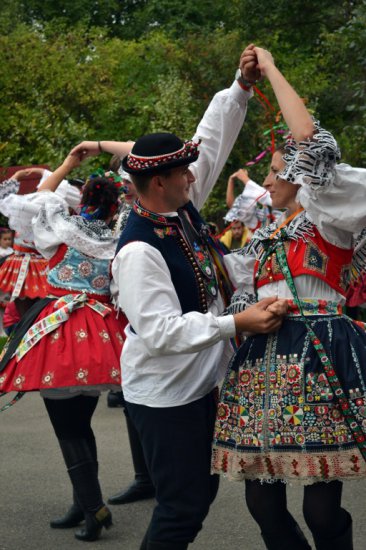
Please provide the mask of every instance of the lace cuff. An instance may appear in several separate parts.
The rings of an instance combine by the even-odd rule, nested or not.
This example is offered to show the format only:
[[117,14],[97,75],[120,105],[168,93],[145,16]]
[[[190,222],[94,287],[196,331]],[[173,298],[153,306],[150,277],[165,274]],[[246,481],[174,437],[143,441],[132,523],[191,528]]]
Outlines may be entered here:
[[242,312],[250,306],[256,303],[256,299],[254,295],[242,290],[236,290],[232,296],[230,305],[224,310],[223,315],[233,315]]

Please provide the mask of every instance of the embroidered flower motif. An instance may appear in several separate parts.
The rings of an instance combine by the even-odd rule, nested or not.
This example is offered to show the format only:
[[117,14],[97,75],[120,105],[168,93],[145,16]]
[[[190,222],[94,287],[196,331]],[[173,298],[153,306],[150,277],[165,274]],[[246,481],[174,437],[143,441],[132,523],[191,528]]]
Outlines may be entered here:
[[230,415],[230,410],[229,406],[221,402],[218,405],[217,413],[218,419],[222,421],[228,419]]
[[22,389],[23,384],[25,380],[25,376],[23,375],[18,375],[14,382],[14,387],[15,385],[18,389]]
[[7,378],[7,374],[5,373],[1,375],[0,376],[0,386],[1,388],[4,384]]
[[109,280],[107,276],[103,275],[99,275],[93,279],[91,283],[92,287],[98,290],[102,290],[103,289],[108,288],[109,284]]
[[53,382],[54,374],[53,372],[47,372],[43,377],[42,379],[42,383],[46,385],[51,386]]
[[61,331],[57,330],[53,332],[52,332],[50,336],[51,345],[52,344],[56,342],[57,342],[60,336],[60,332]]
[[251,372],[249,369],[244,369],[246,370],[241,371],[239,375],[239,384],[243,386],[248,386],[250,383],[252,377]]
[[121,380],[120,379],[120,370],[118,368],[112,367],[110,374],[111,378],[117,381]]
[[81,329],[77,331],[75,331],[76,338],[79,343],[86,340],[88,338],[88,334],[86,330],[85,329]]
[[343,416],[341,412],[338,408],[332,408],[330,415],[332,420],[337,423],[341,422],[343,420]]
[[61,281],[66,282],[68,282],[72,280],[74,273],[73,267],[69,265],[63,265],[58,271],[58,277]]
[[301,434],[297,434],[296,436],[295,434],[295,442],[299,445],[303,445],[305,442],[305,436]]
[[301,369],[299,365],[291,365],[288,370],[287,375],[287,379],[290,384],[293,384],[299,381],[301,374]]
[[154,228],[154,231],[157,236],[161,239],[164,239],[164,230],[160,228]]
[[325,405],[324,406],[320,405],[314,407],[314,411],[317,416],[327,415],[328,411],[329,411],[329,407]]
[[84,260],[86,261],[81,262],[78,267],[78,271],[81,277],[88,277],[92,273],[93,267],[91,263],[91,262]]
[[87,382],[88,370],[80,368],[76,373],[76,380],[85,384],[87,384]]
[[108,343],[110,341],[110,337],[107,331],[106,330],[102,330],[99,334],[103,342],[104,343]]

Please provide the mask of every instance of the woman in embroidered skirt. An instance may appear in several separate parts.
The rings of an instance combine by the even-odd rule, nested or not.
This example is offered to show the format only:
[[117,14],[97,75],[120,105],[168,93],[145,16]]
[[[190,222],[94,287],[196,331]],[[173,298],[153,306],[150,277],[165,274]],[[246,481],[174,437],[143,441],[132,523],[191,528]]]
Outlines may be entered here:
[[[14,302],[21,317],[38,299],[47,296],[47,275],[48,261],[37,250],[31,240],[32,233],[29,228],[23,225],[23,233],[16,232],[12,254],[8,255],[5,259],[0,261],[0,297]],[[25,169],[19,170],[9,179],[0,184],[0,212],[7,216],[11,215],[6,198],[10,192],[16,193],[19,189],[21,180],[33,174],[42,176],[41,182],[50,171],[37,167],[32,167]],[[57,190],[57,194],[63,198],[72,209],[80,204],[80,192],[66,181],[62,181]]]
[[275,66],[268,51],[256,47],[245,61],[270,81],[292,136],[287,141],[285,149],[274,153],[269,174],[263,185],[271,194],[273,207],[285,209],[282,220],[255,232],[249,245],[239,253],[227,256],[229,272],[240,287],[234,297],[233,308],[253,299],[274,295],[288,299],[289,312],[281,328],[276,334],[249,336],[234,355],[222,388],[214,436],[212,471],[239,480],[245,480],[247,506],[259,525],[267,548],[283,550],[310,549],[309,545],[286,506],[286,482],[305,484],[303,509],[306,522],[312,532],[317,549],[352,549],[351,515],[341,507],[342,480],[366,477],[366,335],[363,329],[341,313],[346,299],[348,273],[360,258],[353,255],[353,234],[358,234],[366,224],[365,198],[366,186],[366,171],[335,163],[340,155],[335,139],[313,121],[299,97]]
[[85,528],[75,532],[76,538],[87,541],[96,540],[103,528],[111,526],[111,515],[102,498],[97,471],[97,449],[90,421],[97,405],[100,390],[120,388],[120,358],[126,321],[123,315],[117,318],[110,299],[110,266],[114,255],[116,242],[108,225],[117,209],[118,191],[114,182],[105,178],[91,178],[84,188],[79,215],[70,216],[67,203],[54,192],[61,181],[71,170],[79,165],[84,155],[69,155],[63,163],[43,184],[38,193],[22,196],[12,194],[8,196],[9,226],[22,231],[31,226],[36,247],[49,261],[48,280],[48,298],[38,301],[23,318],[11,340],[0,364],[0,392],[40,390],[48,413],[58,439],[74,490],[74,503],[66,515],[51,522],[51,527],[64,528],[76,526],[85,519]]
[[[16,302],[17,308],[21,315],[25,313],[33,304],[37,299],[45,297],[47,293],[47,282],[46,278],[47,266],[47,260],[35,249],[34,244],[25,240],[17,233],[14,240],[12,253],[2,260],[0,264],[0,297]],[[35,168],[19,170],[9,179],[0,184],[0,211],[7,216],[7,209],[3,210],[2,199],[8,195],[10,191],[16,193],[19,189],[21,180],[33,173],[37,173],[42,169]]]

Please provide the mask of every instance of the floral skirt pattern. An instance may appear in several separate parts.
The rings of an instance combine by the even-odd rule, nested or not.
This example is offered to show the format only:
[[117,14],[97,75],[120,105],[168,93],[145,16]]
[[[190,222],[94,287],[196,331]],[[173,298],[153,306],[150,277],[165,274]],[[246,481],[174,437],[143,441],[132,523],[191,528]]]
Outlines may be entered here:
[[[233,357],[222,387],[215,428],[213,448],[212,472],[226,475],[232,479],[261,479],[268,481],[278,479],[305,484],[336,479],[366,477],[366,463],[357,447],[345,418],[324,372],[318,356],[310,340],[305,326],[300,317],[286,317],[278,333],[270,335],[257,335],[247,338]],[[341,315],[308,316],[314,331],[324,346],[343,389],[350,403],[354,419],[366,435],[366,332],[350,319]]]
[[[89,307],[85,306],[74,310],[67,321],[63,323],[55,330],[43,336],[19,361],[15,355],[7,364],[4,370],[0,374],[0,392],[29,391],[44,389],[77,387],[84,388],[98,386],[99,390],[114,387],[120,388],[121,382],[120,357],[125,336],[124,329],[127,323],[126,316],[119,314],[118,319],[112,307],[107,315],[103,316]],[[52,300],[43,309],[34,322],[38,322],[54,312],[54,305],[57,300]]]
[[29,263],[24,261],[25,255],[21,254],[12,254],[4,260],[0,267],[0,292],[11,296],[18,282],[20,286],[18,298],[30,298],[32,299],[45,297],[48,291],[47,278],[48,261],[40,257],[33,255],[29,255]]

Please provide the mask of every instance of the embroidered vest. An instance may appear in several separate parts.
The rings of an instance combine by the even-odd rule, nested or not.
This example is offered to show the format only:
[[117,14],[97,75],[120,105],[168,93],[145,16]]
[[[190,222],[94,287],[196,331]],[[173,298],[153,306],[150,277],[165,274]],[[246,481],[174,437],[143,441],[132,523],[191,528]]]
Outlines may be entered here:
[[[209,301],[217,297],[218,292],[214,268],[211,262],[207,248],[198,241],[192,245],[187,240],[179,217],[165,217],[145,210],[136,202],[118,243],[117,252],[127,243],[135,241],[142,241],[156,248],[162,255],[170,271],[172,282],[177,293],[183,314],[192,311],[207,312]],[[204,223],[198,212],[190,201],[183,209],[188,215],[192,226],[199,233]]]
[[66,294],[86,292],[88,296],[105,302],[109,300],[110,294],[110,260],[104,260],[92,258],[85,255],[73,248],[64,245],[60,245],[55,255],[49,260],[49,269],[47,277],[49,294],[56,296],[62,296]]
[[[336,246],[324,240],[315,226],[312,229],[314,236],[306,235],[306,243],[303,239],[293,240],[289,240],[284,243],[288,264],[293,277],[306,274],[321,279],[340,294],[345,296],[348,288],[353,249],[344,249]],[[275,254],[271,254],[258,274],[259,262],[257,261],[255,265],[255,275],[256,285],[258,288],[274,281],[285,280],[279,267]]]

